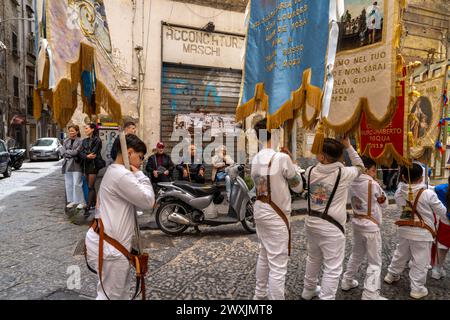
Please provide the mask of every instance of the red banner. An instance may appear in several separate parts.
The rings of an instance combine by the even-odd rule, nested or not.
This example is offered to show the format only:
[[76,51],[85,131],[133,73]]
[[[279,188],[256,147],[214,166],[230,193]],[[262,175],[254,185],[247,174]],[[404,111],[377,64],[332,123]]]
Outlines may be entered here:
[[408,161],[404,158],[405,144],[405,130],[404,126],[405,116],[405,84],[403,80],[401,83],[402,89],[402,95],[398,99],[397,103],[398,103],[397,109],[391,123],[386,128],[380,129],[373,129],[368,126],[365,113],[362,117],[359,134],[360,141],[360,148],[362,154],[370,157],[380,164],[390,165],[390,164],[394,158],[400,165]]

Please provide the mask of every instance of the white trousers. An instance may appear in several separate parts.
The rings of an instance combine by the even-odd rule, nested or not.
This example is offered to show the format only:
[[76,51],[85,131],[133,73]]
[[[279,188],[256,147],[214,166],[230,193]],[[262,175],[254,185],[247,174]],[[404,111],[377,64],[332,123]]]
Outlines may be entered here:
[[[124,257],[105,257],[103,261],[102,273],[103,289],[99,280],[97,286],[97,295],[96,300],[120,300],[130,300],[130,269],[131,267],[129,261]],[[86,241],[87,251],[87,259],[90,266],[92,268],[98,272],[98,247],[93,243]]]
[[287,271],[288,259],[288,242],[289,236],[287,228],[283,221],[278,217],[274,219],[255,220],[256,224],[256,230],[259,241],[259,254],[256,269],[256,280],[255,299],[261,299],[266,297],[271,300],[285,300],[285,279]]
[[418,241],[410,240],[399,237],[399,242],[394,253],[390,266],[388,267],[388,271],[393,274],[400,275],[405,268],[409,260],[411,260],[411,265],[409,273],[411,286],[411,290],[417,292],[423,291],[425,287],[428,270],[428,266],[430,265],[431,257],[431,253],[432,241]]
[[321,267],[323,263],[323,273],[321,285],[321,291],[319,297],[322,300],[334,300],[337,292],[340,277],[342,273],[343,266],[342,266],[345,254],[345,236],[338,229],[334,234],[327,231],[313,230],[306,225],[307,249],[308,254],[305,273],[304,284],[305,289],[314,290],[318,283],[318,278]]
[[65,186],[67,199],[68,203],[70,203],[85,204],[85,200],[83,192],[82,183],[82,172],[66,172],[65,175]]
[[362,232],[354,228],[353,232],[352,253],[348,262],[346,271],[343,278],[349,281],[354,280],[365,257],[367,256],[368,264],[364,285],[365,295],[368,297],[375,296],[380,288],[381,288],[380,281],[382,262],[381,249],[382,251],[382,243],[380,231],[374,232]]

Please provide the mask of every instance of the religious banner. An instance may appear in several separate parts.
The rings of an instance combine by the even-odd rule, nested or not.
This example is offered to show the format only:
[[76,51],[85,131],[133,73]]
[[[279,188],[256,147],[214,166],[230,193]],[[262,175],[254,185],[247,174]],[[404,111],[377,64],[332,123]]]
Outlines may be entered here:
[[421,159],[427,149],[435,149],[436,144],[439,140],[440,128],[440,122],[443,118],[443,96],[445,81],[445,77],[441,76],[414,83],[415,91],[419,92],[421,97],[413,97],[410,102],[410,115],[408,123],[409,130],[412,134],[412,145],[409,150],[410,154],[413,159],[420,159],[427,163],[429,159]]
[[358,137],[359,137],[359,147],[362,155],[368,156],[378,163],[389,167],[394,159],[401,165],[408,163],[407,156],[407,145],[405,136],[407,131],[407,112],[405,112],[405,84],[402,80],[402,95],[398,97],[396,110],[391,122],[387,127],[380,129],[375,129],[370,127],[367,122],[365,113],[362,116]]
[[310,124],[315,121],[322,107],[322,94],[326,78],[327,52],[333,56],[333,49],[328,47],[329,39],[329,24],[331,8],[336,12],[336,0],[289,0],[285,1],[275,0],[254,0],[249,3],[250,15],[246,43],[246,53],[243,84],[239,106],[236,112],[236,121],[241,121],[259,109],[266,112],[269,128],[279,128],[285,121],[298,116],[307,103],[314,110],[307,120]]
[[401,70],[402,65],[401,56],[397,62],[397,51],[401,35],[400,20],[400,1],[396,0],[392,1],[382,0],[377,1],[369,0],[346,0],[344,13],[339,24],[340,34],[339,41],[333,73],[334,79],[334,86],[329,115],[324,121],[325,126],[335,132],[341,134],[357,129],[364,113],[365,120],[370,127],[380,129],[389,124],[397,106],[397,91],[398,85],[395,71]]
[[81,83],[81,93],[85,114],[99,114],[102,107],[115,121],[121,121],[121,107],[116,95],[116,82],[112,57],[112,48],[105,8],[103,0],[37,0],[38,7],[42,8],[37,18],[37,36],[39,40],[36,82],[34,97],[34,114],[35,118],[40,118],[43,102],[51,107],[54,118],[62,128],[69,122],[77,106],[78,98],[78,87]]

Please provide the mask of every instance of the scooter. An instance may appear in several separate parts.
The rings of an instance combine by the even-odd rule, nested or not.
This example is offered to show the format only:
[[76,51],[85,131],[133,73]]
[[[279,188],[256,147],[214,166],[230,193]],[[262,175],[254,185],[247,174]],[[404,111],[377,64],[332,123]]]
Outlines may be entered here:
[[227,179],[230,186],[230,198],[228,202],[226,199],[226,189],[224,184],[209,185],[196,184],[184,181],[179,181],[157,184],[160,188],[157,198],[155,219],[160,230],[169,235],[178,235],[182,233],[190,227],[198,228],[201,225],[216,226],[241,223],[244,229],[249,233],[256,233],[256,228],[253,213],[253,204],[256,198],[249,190],[245,181],[238,175],[244,171],[244,165],[235,165],[226,169],[228,174]]
[[15,170],[19,170],[22,166],[25,159],[25,155],[26,151],[27,150],[18,148],[13,147],[15,148],[10,148],[9,151],[11,161],[11,165]]

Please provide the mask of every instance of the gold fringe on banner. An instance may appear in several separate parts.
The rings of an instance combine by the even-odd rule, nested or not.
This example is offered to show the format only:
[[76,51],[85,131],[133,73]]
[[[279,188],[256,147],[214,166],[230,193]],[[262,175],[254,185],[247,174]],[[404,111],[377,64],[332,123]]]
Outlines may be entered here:
[[35,89],[33,92],[33,115],[36,120],[38,120],[41,118],[42,112],[42,103],[39,91]]
[[[61,127],[65,127],[70,120],[78,104],[78,85],[80,84],[82,71],[87,71],[92,72],[95,61],[95,48],[85,43],[81,43],[79,57],[76,61],[69,63],[69,70],[70,74],[69,78],[60,79],[53,91],[43,89],[48,88],[49,69],[49,63],[46,62],[44,77],[43,81],[38,88],[44,93],[44,102],[48,103],[53,111],[53,118]],[[110,91],[103,82],[97,79],[95,97],[95,114],[101,113],[100,107],[103,107],[111,116],[114,121],[118,122],[122,119],[121,106]],[[34,117],[41,116],[40,111],[42,107],[42,102],[39,95],[39,91],[34,92]],[[83,98],[83,103],[86,104],[84,110],[90,112],[93,108],[89,105],[87,100]]]
[[397,102],[397,97],[392,97],[389,104],[387,111],[383,118],[379,119],[373,114],[370,108],[367,98],[361,98],[359,103],[352,116],[349,120],[345,122],[338,125],[332,125],[325,117],[323,120],[325,127],[329,128],[338,134],[345,134],[357,130],[363,113],[366,115],[366,119],[369,126],[374,129],[381,129],[387,126],[391,122],[396,110]]
[[317,128],[315,136],[311,150],[311,153],[316,155],[322,153],[323,149],[324,139],[325,141],[325,136],[324,127],[322,123],[319,123],[318,127]]
[[[254,97],[247,102],[238,107],[236,111],[236,121],[238,122],[242,121],[249,116],[258,111],[262,111],[266,112],[267,118],[267,124],[269,129],[275,129],[281,126],[286,121],[300,115],[308,121],[304,121],[304,124],[311,124],[316,121],[317,115],[312,119],[306,119],[305,110],[306,102],[315,109],[315,115],[319,114],[321,109],[322,91],[321,89],[310,84],[311,74],[311,69],[306,69],[303,74],[301,86],[296,91],[292,92],[290,99],[283,104],[274,114],[270,115],[269,112],[269,97],[265,92],[263,83],[258,83],[255,87],[255,92]],[[260,102],[260,110],[257,110],[256,106],[256,102]]]
[[[370,150],[371,144],[369,143],[362,154],[363,155],[367,156],[373,159],[377,164],[382,165],[389,167],[392,165],[393,159],[395,159],[398,164],[398,165],[402,166],[404,165],[408,166],[411,164],[410,160],[400,155],[397,151],[392,143],[386,143],[383,152],[377,157],[375,157],[370,154]],[[389,154],[393,156],[391,157],[385,157]]]

